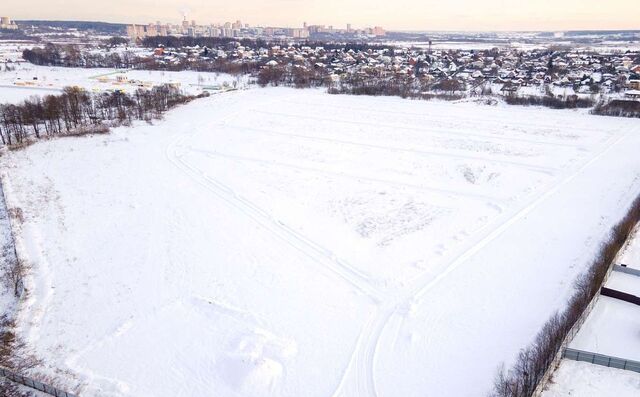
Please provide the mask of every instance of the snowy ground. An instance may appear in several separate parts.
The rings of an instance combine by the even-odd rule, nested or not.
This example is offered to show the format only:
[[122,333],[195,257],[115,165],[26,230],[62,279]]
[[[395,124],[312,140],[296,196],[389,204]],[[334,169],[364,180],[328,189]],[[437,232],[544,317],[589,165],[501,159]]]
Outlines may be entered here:
[[[570,344],[571,348],[640,362],[640,307],[636,305],[601,295],[598,301],[575,337]],[[603,396],[630,397],[640,394],[640,374],[608,368],[587,363],[577,363],[573,361],[563,360],[558,371],[554,375],[554,383],[544,395],[545,397],[575,395],[580,396]],[[635,295],[640,297],[640,277],[620,272],[612,271],[605,284],[606,287]],[[630,263],[638,268],[638,248],[640,241],[636,225],[636,230],[619,255],[617,262]]]
[[578,362],[564,359],[558,371],[554,373],[553,381],[542,395],[542,397],[565,397],[569,396],[584,397],[596,396],[601,397],[630,397],[637,396],[640,390],[640,374],[634,372],[594,365],[584,362]]
[[55,95],[60,93],[64,87],[73,86],[80,86],[90,91],[97,92],[119,90],[130,93],[134,92],[141,86],[148,88],[154,85],[165,84],[177,84],[185,93],[197,95],[202,92],[204,87],[221,87],[224,83],[233,88],[234,83],[239,88],[246,86],[248,76],[232,76],[226,74],[188,71],[178,72],[86,68],[88,69],[44,67],[23,62],[19,64],[11,64],[16,69],[12,71],[3,71],[0,65],[0,104],[9,102],[17,103],[34,95]]
[[[577,349],[636,361],[640,361],[640,306],[602,295],[571,343],[570,347]],[[622,272],[612,271],[605,284],[606,287],[640,297],[640,277]],[[636,229],[634,235],[623,249],[617,261],[623,263],[629,262],[635,265],[638,245],[640,239]]]
[[[637,225],[634,231],[634,237],[625,245],[623,253],[621,254],[618,262],[626,265],[630,268],[640,270],[640,225]],[[636,295],[640,295],[640,293]]]
[[[572,348],[636,361],[640,361],[640,306],[605,296],[601,296],[578,333],[570,344]],[[634,295],[640,296],[640,277],[620,272],[612,271],[605,285],[606,287]],[[637,234],[620,258],[626,259],[630,253],[629,247],[636,246]]]
[[620,291],[622,291],[633,295],[640,296],[640,277],[635,275],[614,271],[610,275],[606,283],[606,287]]
[[511,361],[532,339],[552,312],[562,307],[571,294],[573,279],[584,270],[600,242],[640,191],[640,129],[635,120],[590,116],[583,112],[367,97],[331,96],[315,90],[257,89],[212,96],[171,111],[161,123],[117,129],[108,136],[65,138],[41,143],[0,157],[11,205],[22,207],[25,219],[19,241],[34,268],[28,285],[32,295],[23,313],[21,332],[47,364],[67,371],[85,386],[85,395],[118,396],[423,396],[477,396],[489,389],[498,364]]
[[571,348],[602,354],[629,360],[640,361],[640,306],[609,297],[602,296],[592,311],[576,336],[570,344]]

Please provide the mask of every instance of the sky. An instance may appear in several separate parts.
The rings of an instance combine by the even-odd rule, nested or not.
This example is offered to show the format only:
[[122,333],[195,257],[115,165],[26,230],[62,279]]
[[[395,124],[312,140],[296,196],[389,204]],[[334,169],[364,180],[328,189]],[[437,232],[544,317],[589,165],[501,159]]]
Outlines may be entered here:
[[509,31],[538,30],[623,29],[640,29],[639,12],[635,0],[417,0],[390,1],[386,0],[169,0],[4,0],[0,13],[15,19],[74,20],[85,20],[130,23],[148,23],[152,21],[179,22],[185,13],[188,19],[204,24],[240,20],[244,23],[261,26],[298,27],[304,22],[342,27],[349,23],[356,27],[382,26],[388,30]]

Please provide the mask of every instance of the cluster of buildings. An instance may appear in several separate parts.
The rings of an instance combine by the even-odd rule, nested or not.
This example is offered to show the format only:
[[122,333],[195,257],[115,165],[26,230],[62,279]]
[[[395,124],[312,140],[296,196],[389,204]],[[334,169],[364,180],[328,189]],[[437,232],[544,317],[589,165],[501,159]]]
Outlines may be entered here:
[[354,29],[351,24],[347,24],[345,29],[335,28],[331,25],[327,26],[323,25],[309,25],[305,22],[303,25],[303,29],[308,31],[310,35],[319,35],[323,34],[332,35],[353,36],[366,37],[378,37],[387,35],[385,29],[379,26],[360,29]]
[[466,90],[480,90],[490,88],[491,93],[536,95],[549,94],[547,90],[564,95],[590,95],[604,93],[618,93],[633,98],[640,91],[640,51],[620,53],[605,53],[574,51],[554,51],[546,49],[526,50],[508,48],[485,50],[434,50],[385,47],[365,47],[359,50],[341,48],[337,49],[313,48],[304,45],[274,46],[267,48],[251,48],[238,44],[217,49],[204,49],[199,47],[162,51],[154,56],[159,63],[178,63],[185,58],[189,61],[223,58],[229,62],[243,63],[250,62],[261,64],[266,67],[289,66],[311,70],[320,70],[335,82],[346,74],[385,79],[397,77],[419,79],[422,83],[433,84],[447,80],[455,80]]
[[198,25],[195,20],[189,21],[185,18],[181,24],[163,24],[159,22],[142,25],[127,25],[127,35],[133,40],[149,37],[164,36],[216,37],[241,38],[282,38],[305,39],[315,36],[332,35],[343,35],[355,37],[372,37],[383,36],[387,33],[382,27],[378,26],[372,28],[354,29],[348,23],[345,29],[337,29],[332,26],[316,25],[309,25],[305,22],[301,28],[264,27],[253,27],[248,24],[244,24],[239,20],[222,24]]
[[222,24],[198,25],[195,20],[188,21],[185,17],[181,24],[163,24],[159,21],[145,25],[137,25],[135,24],[127,26],[127,35],[134,40],[141,38],[161,36],[180,36],[203,37],[241,37],[242,30],[251,29],[247,23],[243,25],[241,21],[229,22]]
[[12,21],[10,17],[2,16],[4,17],[0,17],[0,30],[16,30],[18,29],[18,25],[13,21]]

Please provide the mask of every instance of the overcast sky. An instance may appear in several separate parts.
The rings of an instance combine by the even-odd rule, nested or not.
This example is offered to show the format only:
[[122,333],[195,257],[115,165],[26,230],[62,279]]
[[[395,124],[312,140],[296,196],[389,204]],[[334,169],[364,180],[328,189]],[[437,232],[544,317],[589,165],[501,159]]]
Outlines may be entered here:
[[253,25],[299,27],[304,22],[342,27],[347,23],[360,27],[379,25],[393,30],[560,30],[583,29],[640,29],[640,24],[637,0],[416,0],[391,1],[387,0],[265,0],[1,0],[0,14],[19,19],[92,20],[131,23],[147,23],[151,21],[178,22],[185,11],[189,20],[194,19],[200,24],[239,20]]

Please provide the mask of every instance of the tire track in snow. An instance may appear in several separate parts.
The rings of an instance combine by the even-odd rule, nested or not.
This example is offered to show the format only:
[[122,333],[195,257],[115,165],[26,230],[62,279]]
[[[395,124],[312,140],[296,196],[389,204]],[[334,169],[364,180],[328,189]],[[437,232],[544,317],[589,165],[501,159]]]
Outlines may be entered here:
[[339,276],[365,295],[378,302],[383,294],[370,280],[366,275],[340,259],[332,252],[307,238],[273,217],[265,211],[206,173],[181,159],[182,155],[176,152],[180,147],[179,139],[170,146],[167,157],[173,164],[214,194],[229,204],[285,242]]
[[[347,109],[367,112],[367,113],[399,115],[404,116],[415,116],[424,119],[424,121],[451,121],[450,116],[444,116],[438,113],[421,113],[382,109],[368,107],[357,107],[349,106]],[[321,107],[329,107],[342,109],[346,107],[325,102],[323,103],[316,103],[287,100],[281,100],[278,102],[305,106],[314,108]],[[479,122],[488,123],[495,126],[496,123],[504,122],[504,118],[488,116],[474,117],[474,122]],[[517,126],[530,128],[532,124],[520,121],[510,120],[509,123],[510,126]],[[535,128],[557,128],[557,123],[544,124],[536,122]],[[579,126],[579,131],[602,132],[602,130],[595,127]],[[568,139],[562,137],[554,136],[557,139]],[[527,133],[517,132],[522,135]],[[619,132],[620,129],[615,130]]]
[[[403,314],[412,303],[424,297],[426,293],[475,254],[506,231],[512,225],[525,216],[546,199],[572,180],[627,135],[612,136],[605,143],[600,152],[588,160],[569,175],[555,183],[547,190],[528,201],[527,205],[497,218],[497,227],[478,236],[479,240],[460,255],[434,278],[429,275],[417,278],[410,288],[399,291],[395,294],[386,294],[374,286],[368,278],[352,266],[341,261],[330,251],[318,245],[280,222],[250,201],[237,194],[230,188],[182,159],[181,146],[187,137],[182,136],[170,143],[166,149],[166,156],[175,166],[217,196],[249,217],[281,239],[349,283],[352,287],[369,297],[376,303],[375,310],[363,326],[345,372],[333,396],[377,396],[375,377],[375,360],[380,347],[382,334],[395,316],[403,318]],[[509,139],[501,137],[494,137],[498,139]]]
[[[297,119],[305,119],[317,121],[323,121],[346,124],[375,127],[381,127],[398,130],[414,131],[434,135],[442,135],[449,138],[453,135],[463,137],[470,140],[493,143],[489,140],[495,140],[508,141],[546,146],[554,146],[569,147],[579,149],[583,148],[570,143],[543,141],[522,138],[494,135],[481,134],[464,131],[457,131],[447,128],[421,128],[406,126],[372,122],[351,120],[336,118],[305,115],[255,109],[249,109],[253,112],[268,115],[285,117]],[[475,139],[468,139],[473,136]]]
[[477,200],[484,202],[490,202],[500,208],[499,204],[505,201],[505,198],[484,195],[432,186],[428,186],[395,181],[385,180],[385,179],[325,170],[307,166],[302,166],[275,161],[265,160],[257,158],[222,153],[218,152],[199,149],[186,148],[192,152],[201,153],[214,158],[217,157],[228,158],[232,160],[253,162],[261,164],[290,168],[305,171],[332,175],[357,180],[362,180],[417,189],[445,195]]
[[373,397],[378,396],[375,381],[375,358],[379,349],[382,334],[393,316],[401,316],[412,303],[422,298],[431,289],[464,263],[475,254],[505,232],[511,226],[531,212],[540,204],[578,176],[587,168],[599,159],[613,147],[624,139],[630,132],[616,136],[612,136],[600,151],[584,163],[575,171],[535,198],[504,221],[498,226],[459,256],[434,278],[429,274],[417,279],[414,286],[387,302],[382,302],[377,315],[373,315],[364,327],[345,373],[332,397],[368,396]]
[[428,157],[435,157],[452,158],[512,166],[546,174],[552,174],[558,170],[557,168],[534,165],[535,164],[527,164],[509,160],[495,159],[479,156],[441,152],[433,150],[416,149],[364,143],[355,141],[332,138],[328,138],[298,134],[294,134],[252,127],[248,127],[233,125],[225,125],[229,128],[243,132],[251,131],[255,132],[288,137],[293,137],[302,139],[341,144],[389,151],[410,153]]
[[[165,157],[175,166],[209,191],[269,231],[274,235],[317,263],[351,285],[355,289],[371,299],[374,303],[378,303],[383,295],[382,290],[375,286],[367,276],[343,260],[338,258],[336,254],[311,240],[273,217],[254,203],[238,194],[231,188],[183,160],[179,149],[183,147],[182,143],[192,134],[182,135],[170,142],[165,150]],[[231,114],[226,117],[231,117],[235,114]]]

